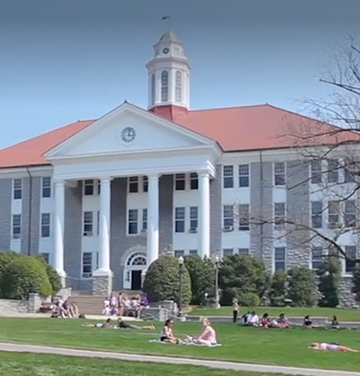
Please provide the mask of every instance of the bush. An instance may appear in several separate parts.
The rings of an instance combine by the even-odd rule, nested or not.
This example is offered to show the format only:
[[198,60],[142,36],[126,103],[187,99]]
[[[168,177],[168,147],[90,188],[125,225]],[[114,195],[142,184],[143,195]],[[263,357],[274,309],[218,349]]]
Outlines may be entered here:
[[360,302],[360,264],[357,264],[353,273],[352,282],[353,285],[352,290],[352,294],[353,292],[356,296],[357,303],[358,302]]
[[291,299],[293,305],[298,306],[305,306],[312,307],[315,303],[315,284],[313,272],[309,268],[303,267],[295,267],[288,271],[288,281],[289,281],[287,294],[287,298]]
[[51,285],[52,287],[52,294],[50,295],[56,295],[60,290],[62,288],[61,279],[59,275],[55,269],[45,261],[45,260],[41,254],[38,254],[34,256],[39,262],[41,262],[45,268],[47,274]]
[[258,295],[253,293],[245,293],[239,295],[239,301],[242,306],[251,307],[256,307],[260,306],[260,299]]
[[232,297],[230,300],[231,293],[236,293],[238,298],[243,294],[251,293],[255,294],[260,298],[262,298],[267,288],[269,281],[269,275],[267,274],[263,260],[252,257],[237,254],[229,256],[223,258],[220,267],[219,281],[222,292],[221,303],[223,305],[232,305]]
[[211,259],[201,259],[201,257],[197,255],[188,255],[184,257],[184,264],[190,275],[191,283],[192,294],[192,298],[191,303],[197,305],[204,303],[205,294],[214,295],[215,293],[215,274],[214,265]]
[[[179,301],[179,265],[178,260],[176,257],[169,255],[163,255],[151,264],[146,274],[143,287],[143,290],[147,295],[150,301],[155,302],[166,300],[170,300]],[[191,282],[189,273],[184,265],[183,269],[182,282],[183,289],[182,294],[182,303],[185,305],[190,303],[191,299]]]
[[339,302],[339,288],[341,276],[341,264],[337,258],[333,257],[329,257],[325,259],[322,265],[318,270],[317,273],[319,277],[318,289],[321,294],[321,297],[317,304],[321,307],[329,307],[334,308],[338,306]]
[[19,257],[26,257],[21,254],[22,253],[18,253],[11,251],[1,251],[0,254],[0,296],[2,299],[3,295],[2,291],[3,277],[4,273],[9,264],[15,259]]
[[47,296],[51,294],[52,288],[44,266],[43,264],[33,257],[21,256],[23,257],[16,257],[9,263],[4,272],[2,282],[2,292],[4,297],[10,299],[17,299],[19,300],[28,299],[30,293],[38,293],[43,296]]
[[284,305],[285,295],[285,289],[287,278],[287,274],[286,272],[282,270],[277,270],[273,275],[271,280],[271,284],[269,294],[270,304],[273,306],[282,306]]

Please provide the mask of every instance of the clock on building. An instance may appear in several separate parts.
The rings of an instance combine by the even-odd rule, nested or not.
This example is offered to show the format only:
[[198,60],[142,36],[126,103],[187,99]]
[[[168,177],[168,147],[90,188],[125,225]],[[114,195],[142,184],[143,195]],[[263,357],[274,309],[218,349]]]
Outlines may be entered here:
[[169,52],[169,48],[165,48],[161,51],[165,54],[168,54]]
[[130,143],[134,140],[136,136],[136,132],[134,128],[130,127],[127,127],[123,129],[121,133],[121,137],[122,141],[126,143]]

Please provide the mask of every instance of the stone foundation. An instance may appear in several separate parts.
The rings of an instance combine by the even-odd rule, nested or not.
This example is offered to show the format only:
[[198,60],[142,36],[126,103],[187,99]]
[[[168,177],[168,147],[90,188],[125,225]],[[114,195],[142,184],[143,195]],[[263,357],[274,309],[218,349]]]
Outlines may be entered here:
[[113,277],[112,275],[93,275],[92,290],[92,294],[95,295],[100,296],[104,296],[104,297],[109,295],[112,293]]
[[352,292],[352,288],[353,286],[351,277],[343,277],[340,283],[339,290],[339,294],[340,298],[339,305],[340,308],[352,308],[358,304],[356,300],[356,296]]

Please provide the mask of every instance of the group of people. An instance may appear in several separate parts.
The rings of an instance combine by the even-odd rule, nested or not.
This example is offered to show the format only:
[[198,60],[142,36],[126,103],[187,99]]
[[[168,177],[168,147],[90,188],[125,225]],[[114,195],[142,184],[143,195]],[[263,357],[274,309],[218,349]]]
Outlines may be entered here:
[[51,317],[56,318],[81,318],[82,316],[79,311],[79,309],[76,303],[77,302],[71,302],[68,300],[63,301],[63,300],[59,298],[54,303],[51,307]]
[[131,316],[139,318],[141,310],[149,306],[149,300],[145,294],[134,296],[130,298],[127,294],[120,292],[117,296],[113,294],[106,298],[104,302],[103,315],[110,316]]

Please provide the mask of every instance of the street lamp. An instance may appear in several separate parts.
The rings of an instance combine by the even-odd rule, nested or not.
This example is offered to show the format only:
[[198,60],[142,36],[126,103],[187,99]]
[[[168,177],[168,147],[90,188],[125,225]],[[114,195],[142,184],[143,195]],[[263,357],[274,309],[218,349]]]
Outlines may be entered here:
[[219,292],[218,288],[219,282],[219,258],[217,255],[215,258],[215,305],[216,309],[218,309],[220,308],[219,299]]
[[181,255],[178,260],[179,266],[179,295],[178,300],[179,312],[178,316],[181,318],[183,314],[182,309],[182,304],[183,286],[183,281],[182,274],[183,276],[184,259]]

